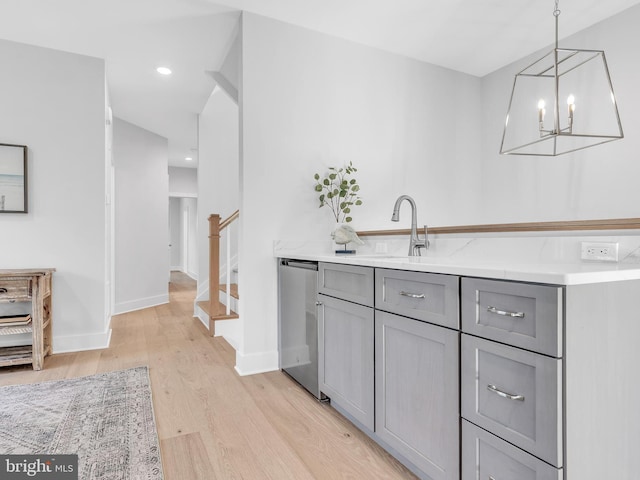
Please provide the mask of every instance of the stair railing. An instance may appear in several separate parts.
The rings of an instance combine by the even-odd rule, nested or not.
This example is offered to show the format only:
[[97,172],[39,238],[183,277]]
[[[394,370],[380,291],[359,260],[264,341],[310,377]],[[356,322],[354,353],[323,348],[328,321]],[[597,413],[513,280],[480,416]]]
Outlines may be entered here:
[[[220,270],[220,242],[221,232],[231,225],[239,216],[239,210],[237,210],[221,222],[219,214],[213,214],[209,216],[209,276],[209,306],[210,316],[215,316],[221,314],[219,310]],[[226,315],[230,315],[230,303],[231,289],[230,285],[231,259],[231,235],[227,231],[226,239]]]

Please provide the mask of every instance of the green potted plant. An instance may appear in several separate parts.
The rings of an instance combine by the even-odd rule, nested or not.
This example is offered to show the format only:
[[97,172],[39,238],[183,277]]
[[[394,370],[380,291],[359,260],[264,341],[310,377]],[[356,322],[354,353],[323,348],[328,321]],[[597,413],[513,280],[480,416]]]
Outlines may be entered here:
[[348,250],[346,246],[348,243],[365,244],[358,237],[354,229],[348,225],[353,219],[351,215],[352,207],[362,205],[362,200],[359,195],[360,188],[357,181],[352,175],[358,170],[350,162],[348,166],[341,168],[330,167],[328,173],[321,177],[317,172],[314,176],[316,183],[314,189],[318,193],[319,207],[329,206],[337,225],[331,234],[335,243],[344,246],[342,250],[336,250],[336,254],[353,254],[356,250]]
[[317,172],[313,177],[316,181],[315,190],[319,194],[319,207],[328,206],[334,216],[336,223],[349,223],[352,221],[351,212],[351,207],[362,205],[362,200],[359,195],[360,188],[356,179],[351,176],[358,170],[350,162],[348,166],[341,168],[330,167],[328,173],[321,177]]

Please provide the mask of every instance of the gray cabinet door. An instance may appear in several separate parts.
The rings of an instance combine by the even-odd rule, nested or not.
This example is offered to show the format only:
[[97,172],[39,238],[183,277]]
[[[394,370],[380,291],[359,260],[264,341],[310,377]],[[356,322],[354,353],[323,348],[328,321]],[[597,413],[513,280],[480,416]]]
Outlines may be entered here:
[[384,312],[375,311],[376,340],[376,435],[434,480],[459,480],[459,335],[457,331]]
[[356,304],[320,294],[318,299],[321,303],[319,329],[319,361],[320,390],[331,399],[332,405],[340,407],[372,432],[374,428],[374,316],[372,308]]

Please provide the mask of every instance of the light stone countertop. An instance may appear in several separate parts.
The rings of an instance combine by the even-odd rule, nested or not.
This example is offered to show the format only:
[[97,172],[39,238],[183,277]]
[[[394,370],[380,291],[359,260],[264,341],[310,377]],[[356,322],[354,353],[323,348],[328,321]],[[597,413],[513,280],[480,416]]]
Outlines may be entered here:
[[[579,242],[582,238],[476,239],[454,239],[445,241],[435,240],[431,248],[421,257],[407,257],[405,241],[400,242],[402,250],[394,249],[388,254],[371,254],[372,245],[363,246],[355,255],[337,255],[331,250],[332,245],[303,242],[275,242],[274,257],[424,272],[560,285],[575,285],[640,279],[640,239],[636,237],[612,238],[620,243],[620,259],[618,263],[581,261],[579,257]],[[598,239],[605,242],[610,239]]]

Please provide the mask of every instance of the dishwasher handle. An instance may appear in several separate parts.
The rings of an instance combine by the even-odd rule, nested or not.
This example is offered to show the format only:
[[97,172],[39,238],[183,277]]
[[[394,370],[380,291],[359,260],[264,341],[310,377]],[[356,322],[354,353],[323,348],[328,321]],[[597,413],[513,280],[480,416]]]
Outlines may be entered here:
[[297,260],[282,259],[281,265],[290,267],[316,271],[318,270],[318,264],[317,262]]

